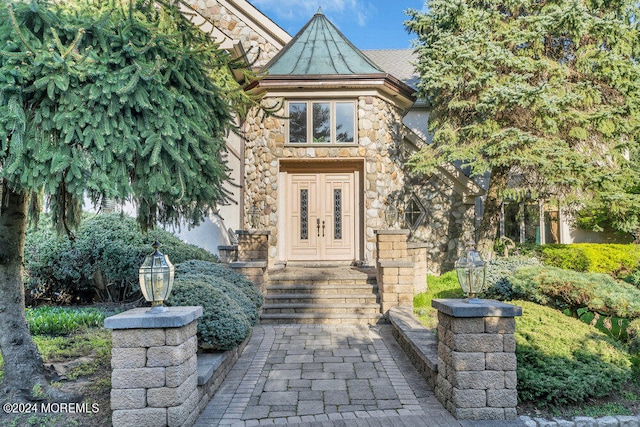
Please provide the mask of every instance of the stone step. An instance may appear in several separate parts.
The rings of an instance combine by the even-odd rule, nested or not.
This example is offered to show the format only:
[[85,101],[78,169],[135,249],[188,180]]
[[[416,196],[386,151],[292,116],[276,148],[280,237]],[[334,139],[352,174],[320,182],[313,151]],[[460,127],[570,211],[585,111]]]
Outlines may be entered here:
[[377,294],[379,286],[370,284],[350,284],[348,285],[338,284],[270,284],[266,287],[268,294],[281,294],[304,293],[311,293],[317,295],[350,294]]
[[356,324],[361,324],[365,325],[370,324],[385,323],[384,319],[380,313],[370,314],[348,313],[319,313],[313,312],[311,313],[274,313],[276,314],[264,313],[261,316],[261,323],[266,324]]
[[322,303],[339,305],[346,304],[376,304],[378,301],[378,296],[372,293],[368,294],[333,294],[323,295],[301,293],[287,294],[274,294],[268,293],[265,299],[265,303]]
[[380,312],[380,306],[377,304],[333,304],[311,303],[265,303],[262,308],[264,314],[293,313],[330,313],[353,314],[375,314]]

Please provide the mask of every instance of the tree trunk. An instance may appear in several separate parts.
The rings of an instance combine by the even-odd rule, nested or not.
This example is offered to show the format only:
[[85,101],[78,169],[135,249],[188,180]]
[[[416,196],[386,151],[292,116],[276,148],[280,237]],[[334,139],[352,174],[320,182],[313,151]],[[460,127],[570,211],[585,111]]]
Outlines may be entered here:
[[4,377],[3,388],[5,395],[31,400],[49,398],[60,401],[77,400],[78,396],[65,394],[49,387],[43,362],[29,331],[25,315],[25,300],[23,280],[24,242],[25,241],[28,199],[26,192],[16,192],[8,187],[6,181],[3,181],[0,211],[0,348],[4,364]]
[[489,186],[484,204],[484,213],[478,231],[478,250],[486,261],[493,258],[494,254],[493,248],[500,222],[500,216],[503,200],[500,194],[507,186],[509,174],[509,167],[503,166],[497,166],[492,168],[489,182]]

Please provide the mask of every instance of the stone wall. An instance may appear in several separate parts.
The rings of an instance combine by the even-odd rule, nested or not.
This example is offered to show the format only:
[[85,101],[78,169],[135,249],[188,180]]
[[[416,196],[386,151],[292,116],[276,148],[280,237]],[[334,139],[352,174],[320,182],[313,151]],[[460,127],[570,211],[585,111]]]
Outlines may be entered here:
[[[360,96],[357,103],[358,145],[339,146],[339,144],[319,146],[297,146],[285,145],[285,120],[273,116],[265,118],[262,113],[255,113],[247,118],[245,125],[246,136],[245,159],[245,210],[255,203],[262,209],[262,222],[258,228],[271,231],[269,254],[270,267],[278,257],[278,225],[284,213],[279,212],[278,195],[284,193],[284,189],[279,189],[279,161],[284,160],[318,161],[337,160],[358,160],[364,162],[363,183],[360,193],[364,195],[364,206],[360,206],[364,213],[364,250],[360,260],[371,266],[375,259],[375,237],[374,230],[384,226],[384,210],[387,197],[401,190],[404,184],[404,175],[401,162],[396,149],[402,137],[400,133],[402,120],[401,112],[381,98],[373,96]],[[263,101],[268,107],[281,106],[276,115],[285,116],[284,99],[268,98]],[[312,163],[308,171],[313,171]]]
[[426,211],[418,227],[413,228],[411,223],[405,226],[412,229],[410,240],[414,242],[422,242],[426,245],[428,260],[428,273],[438,275],[453,269],[454,264],[465,247],[464,236],[474,230],[474,205],[466,203],[462,194],[458,193],[448,178],[433,175],[425,179],[417,178],[409,182],[402,197],[406,203],[414,193]]
[[199,13],[213,22],[215,26],[231,39],[239,41],[253,66],[258,67],[263,66],[280,51],[283,45],[267,39],[266,34],[263,34],[252,27],[251,23],[246,21],[241,17],[236,14],[229,8],[215,0],[189,0],[185,1]]

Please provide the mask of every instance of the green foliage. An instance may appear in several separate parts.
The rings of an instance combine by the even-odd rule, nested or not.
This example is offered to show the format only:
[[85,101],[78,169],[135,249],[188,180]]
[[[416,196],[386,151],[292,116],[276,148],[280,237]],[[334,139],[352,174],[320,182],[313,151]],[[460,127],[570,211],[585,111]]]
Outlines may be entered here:
[[539,249],[543,263],[550,266],[566,269],[570,269],[576,271],[585,272],[589,270],[590,261],[582,249],[577,245],[572,245],[555,244],[551,245],[543,245]]
[[[227,350],[239,345],[249,334],[253,325],[257,323],[262,299],[253,295],[255,288],[249,288],[237,274],[230,270],[226,271],[217,268],[217,266],[202,262],[196,263],[191,262],[176,266],[177,271],[173,289],[167,304],[174,306],[203,306],[203,315],[198,321],[198,333],[199,345],[204,349]],[[216,272],[221,273],[218,277]],[[192,272],[187,271],[193,268]]]
[[195,275],[212,276],[229,283],[233,285],[245,295],[252,303],[256,310],[259,310],[264,301],[262,294],[256,286],[244,276],[237,273],[228,267],[221,264],[205,261],[193,259],[179,263],[175,267],[175,275]]
[[540,263],[537,258],[520,256],[516,257],[498,257],[487,262],[486,273],[486,284],[484,293],[486,297],[504,299],[513,299],[512,290],[511,278],[517,269],[527,266],[538,266]]
[[44,306],[36,308],[27,308],[25,313],[31,334],[36,335],[65,336],[77,331],[77,330],[92,327],[102,327],[105,317],[103,312],[93,308],[78,308],[80,309]]
[[580,309],[586,308],[592,312],[608,316],[631,319],[640,318],[640,290],[624,282],[617,281],[607,274],[595,273],[583,273],[551,267],[526,267],[517,270],[511,280],[512,286],[511,293],[512,297],[531,301],[563,310],[567,309],[572,313],[576,313]]
[[624,277],[637,268],[640,263],[640,251],[636,244],[599,244],[584,243],[578,244],[562,245],[558,244],[550,245],[542,245],[538,248],[544,264],[556,267],[578,271],[602,273],[606,273],[616,277]]
[[217,257],[201,248],[184,243],[170,233],[163,230],[155,230],[147,234],[141,232],[132,218],[118,214],[100,214],[85,218],[74,240],[57,236],[51,229],[28,230],[25,246],[25,268],[28,276],[25,282],[27,296],[35,303],[37,299],[48,298],[58,302],[67,302],[87,299],[122,301],[139,297],[138,270],[145,256],[153,251],[150,245],[156,238],[163,244],[161,251],[169,256],[173,263],[179,263],[191,259],[216,261]]
[[53,220],[60,230],[69,233],[81,218],[80,205],[86,193],[97,203],[107,198],[122,201],[132,199],[139,209],[137,218],[143,227],[153,227],[157,222],[175,223],[182,218],[196,224],[209,209],[229,196],[222,186],[227,178],[224,137],[233,129],[235,117],[243,117],[248,108],[258,105],[258,100],[245,93],[233,77],[235,71],[250,80],[254,77],[246,64],[232,59],[210,36],[194,25],[178,10],[179,2],[77,0],[73,2],[1,2],[0,8],[0,178],[7,180],[13,191],[49,195]]
[[[621,228],[632,229],[639,224],[640,213],[637,184],[640,180],[638,137],[640,128],[640,39],[637,35],[637,18],[640,6],[637,1],[595,2],[560,0],[550,2],[533,0],[481,2],[470,0],[427,0],[424,11],[410,10],[406,27],[416,36],[417,70],[420,76],[419,92],[430,104],[430,129],[433,133],[433,143],[425,145],[409,162],[418,172],[431,173],[444,162],[456,162],[469,168],[473,176],[491,175],[486,206],[491,214],[497,213],[501,202],[507,196],[515,198],[530,191],[533,198],[561,197],[566,203],[576,200],[596,203],[602,212],[619,220]],[[487,227],[497,225],[489,219],[482,223],[479,232],[484,239]]]
[[552,405],[583,402],[590,398],[606,396],[619,391],[622,385],[632,378],[632,365],[628,354],[621,345],[616,343],[610,338],[576,319],[565,316],[560,312],[525,301],[513,301],[517,305],[523,307],[523,316],[516,319],[516,349],[519,400]]
[[431,308],[431,302],[433,298],[463,298],[464,296],[455,271],[449,271],[439,276],[427,275],[427,282],[428,288],[426,292],[418,294],[414,296],[414,313],[423,324],[434,331],[437,327],[437,312]]

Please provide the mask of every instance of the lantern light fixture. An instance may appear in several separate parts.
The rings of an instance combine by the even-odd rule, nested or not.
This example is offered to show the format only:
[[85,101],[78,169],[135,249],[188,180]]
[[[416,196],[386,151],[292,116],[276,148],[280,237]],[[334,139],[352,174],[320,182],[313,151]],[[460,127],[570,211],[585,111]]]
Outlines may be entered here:
[[398,210],[396,206],[389,201],[385,209],[384,213],[385,217],[385,221],[388,228],[391,228],[397,223],[398,219]]
[[476,296],[484,289],[486,277],[486,264],[483,260],[479,252],[475,250],[475,245],[473,241],[468,241],[465,250],[459,259],[455,263],[455,268],[461,288],[467,297],[468,303],[481,303],[481,300]]
[[261,212],[257,205],[255,203],[249,208],[248,213],[248,219],[249,225],[251,229],[257,229],[260,223],[260,220]]
[[174,280],[174,267],[170,261],[168,256],[163,254],[159,250],[161,243],[156,240],[152,245],[154,252],[146,257],[139,269],[139,280],[141,289],[146,301],[151,302],[151,309],[147,312],[154,313],[161,313],[168,309],[162,304],[168,297],[171,291]]

